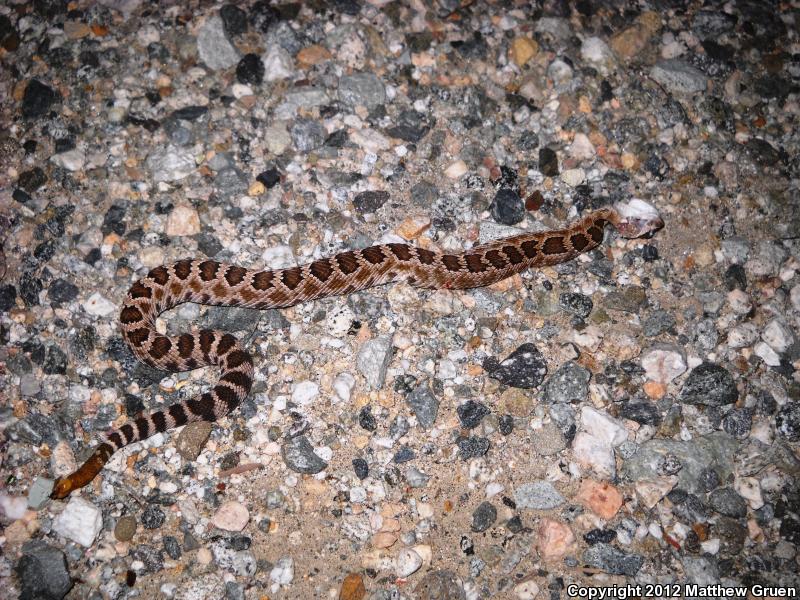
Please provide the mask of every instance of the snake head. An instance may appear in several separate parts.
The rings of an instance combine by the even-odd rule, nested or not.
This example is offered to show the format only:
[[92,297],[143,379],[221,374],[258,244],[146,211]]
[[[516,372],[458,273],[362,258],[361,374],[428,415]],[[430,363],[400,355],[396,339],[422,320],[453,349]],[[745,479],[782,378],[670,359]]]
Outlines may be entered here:
[[635,198],[626,203],[617,203],[614,207],[619,216],[614,225],[622,237],[629,238],[649,237],[655,232],[664,227],[664,222],[654,207],[648,203],[642,200]]

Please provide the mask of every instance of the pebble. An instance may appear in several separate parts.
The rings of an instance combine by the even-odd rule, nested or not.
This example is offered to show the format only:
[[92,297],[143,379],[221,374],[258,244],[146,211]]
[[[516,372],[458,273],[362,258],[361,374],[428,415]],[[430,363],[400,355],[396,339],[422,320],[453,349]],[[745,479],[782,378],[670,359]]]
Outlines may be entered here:
[[118,308],[117,305],[102,296],[99,292],[94,292],[87,300],[82,303],[83,308],[88,314],[100,317],[106,317],[117,312]]
[[463,587],[463,583],[459,578],[457,574],[449,570],[438,570],[427,573],[414,588],[414,593],[419,600],[466,600],[467,597]]
[[226,31],[222,18],[216,15],[208,18],[198,31],[197,38],[197,51],[200,58],[210,69],[215,70],[227,69],[236,65],[239,60],[239,52],[231,42]]
[[499,381],[505,385],[517,388],[528,389],[536,387],[542,382],[547,371],[546,362],[540,351],[534,344],[528,343],[521,345],[499,364],[495,359],[487,359],[482,367],[488,372],[490,377]]
[[249,521],[250,517],[249,513],[246,507],[237,501],[227,501],[221,505],[212,518],[212,524],[219,529],[237,532],[243,530]]
[[472,520],[471,531],[478,533],[488,530],[493,525],[497,517],[497,510],[489,501],[484,501],[472,512]]
[[623,498],[618,489],[609,482],[586,479],[582,483],[576,499],[594,513],[605,520],[611,520],[619,511],[623,503]]
[[642,353],[641,364],[645,372],[647,380],[665,384],[669,383],[682,374],[688,369],[683,354],[677,346],[654,346]]
[[513,225],[521,222],[524,218],[526,213],[523,202],[519,196],[514,190],[506,188],[501,188],[496,194],[489,208],[494,220],[504,225]]
[[549,481],[538,481],[535,482],[523,484],[514,489],[514,498],[517,508],[522,509],[526,509],[547,510],[555,508],[566,502],[565,499],[553,486]]
[[790,442],[795,442],[800,441],[800,405],[796,402],[791,402],[782,406],[775,415],[775,425],[778,435]]
[[14,569],[19,582],[20,599],[28,599],[59,600],[65,597],[73,587],[73,582],[68,568],[65,554],[59,549],[51,546],[41,540],[32,540],[25,543],[22,547],[22,554]]
[[60,535],[88,548],[93,544],[102,527],[102,511],[84,498],[75,496],[71,498],[64,509],[53,521],[53,530]]
[[316,474],[328,467],[328,463],[317,455],[307,438],[301,435],[293,438],[283,444],[281,448],[281,454],[284,462],[290,470],[300,473],[311,474]]
[[393,351],[391,338],[387,336],[380,336],[365,342],[359,349],[356,358],[356,368],[364,377],[369,387],[374,390],[380,389],[383,385],[388,367],[391,361]]
[[791,329],[786,323],[777,318],[770,321],[764,329],[761,335],[762,340],[773,350],[778,354],[784,354],[795,341],[795,337]]
[[584,170],[580,168],[576,168],[574,169],[569,169],[562,171],[561,176],[562,181],[571,187],[576,187],[585,181],[586,175]]
[[457,160],[450,164],[444,171],[445,176],[450,179],[456,180],[459,179],[468,172],[468,167],[464,160]]
[[708,499],[709,506],[718,513],[733,518],[744,518],[747,514],[747,505],[745,501],[733,488],[727,487],[721,487],[714,490],[709,494]]
[[522,36],[513,38],[509,52],[511,59],[518,67],[522,67],[528,63],[539,51],[539,46],[536,41],[527,37]]
[[433,427],[438,413],[439,401],[434,394],[427,382],[423,382],[416,386],[411,393],[406,396],[406,401],[416,417],[418,422],[423,429],[429,429]]
[[278,46],[271,46],[262,59],[264,65],[265,73],[264,79],[268,82],[274,82],[284,80],[293,77],[295,73],[294,64],[291,54],[284,49]]
[[540,555],[544,561],[550,562],[562,559],[566,555],[574,551],[576,539],[570,527],[564,523],[546,518],[542,518],[537,529],[537,539],[536,544]]
[[677,476],[667,476],[652,480],[642,480],[635,483],[636,492],[639,498],[647,509],[652,509],[674,488],[678,480]]
[[583,563],[587,565],[613,575],[624,575],[634,578],[644,563],[644,557],[637,554],[631,554],[623,552],[606,543],[599,543],[592,546],[585,551],[582,558]]
[[291,584],[294,579],[294,560],[290,557],[282,557],[276,561],[275,565],[270,572],[270,580],[279,585],[287,586]]
[[[56,104],[61,101],[61,96],[58,92],[48,85],[36,79],[31,79],[25,88],[21,105],[22,114],[26,119],[30,119],[43,116]],[[29,192],[33,190],[28,189]]]
[[151,177],[154,182],[170,182],[182,180],[194,173],[196,166],[194,155],[189,149],[169,145],[164,147],[158,147],[149,154],[145,161],[145,166],[150,173]]
[[185,205],[177,205],[170,213],[167,219],[165,233],[170,236],[191,236],[200,233],[200,219],[198,213],[193,207]]
[[292,402],[300,406],[305,406],[315,401],[319,396],[319,384],[307,380],[296,383],[292,391]]
[[52,492],[54,485],[54,480],[42,477],[37,477],[29,489],[27,501],[29,508],[33,510],[39,510],[45,506],[50,500],[50,493]]
[[573,440],[572,447],[574,459],[580,464],[593,470],[596,474],[605,479],[613,479],[616,474],[616,462],[614,452],[612,446],[605,440],[582,431],[577,434]]
[[142,514],[141,521],[145,529],[157,529],[164,523],[166,516],[162,510],[157,506],[153,504],[149,504]]
[[543,400],[550,404],[561,403],[580,402],[588,396],[588,385],[591,375],[589,371],[573,361],[569,361],[560,367],[545,383]]
[[473,436],[471,437],[463,438],[458,441],[459,453],[460,457],[464,461],[485,455],[488,451],[490,444],[489,439],[482,437]]
[[705,362],[691,371],[681,390],[680,401],[689,404],[702,404],[708,406],[721,406],[735,402],[738,397],[738,392],[732,376],[727,370],[716,364],[709,362]]
[[541,173],[546,176],[551,177],[557,176],[559,172],[558,161],[557,155],[552,149],[545,147],[539,149],[539,153],[538,165]]
[[260,57],[257,54],[249,53],[243,56],[239,61],[236,68],[236,73],[237,81],[243,84],[250,84],[259,85],[263,82],[265,71],[265,67]]
[[366,594],[366,589],[361,574],[357,573],[348,573],[343,580],[338,596],[339,600],[362,600]]
[[212,423],[205,421],[196,421],[186,425],[179,434],[176,441],[176,448],[181,457],[188,461],[195,461],[202,451],[212,431]]
[[114,530],[114,535],[117,540],[121,542],[127,542],[131,540],[136,532],[137,526],[137,522],[134,516],[126,515],[119,518]]
[[581,58],[599,71],[602,75],[607,75],[615,69],[616,65],[616,58],[610,47],[603,39],[594,36],[585,38],[581,45]]
[[86,157],[84,152],[78,149],[73,149],[68,151],[52,155],[50,159],[55,165],[72,172],[79,171],[83,169],[86,162]]
[[650,69],[650,75],[653,79],[662,85],[671,92],[677,94],[692,94],[706,91],[708,80],[705,74],[701,71],[678,59],[666,59],[660,61]]
[[517,600],[534,600],[539,595],[540,587],[533,581],[528,580],[515,585],[512,591]]
[[583,406],[581,409],[581,426],[586,432],[611,446],[618,446],[628,439],[628,431],[621,422],[602,412],[590,406]]
[[470,400],[458,406],[456,411],[462,426],[467,429],[473,429],[479,425],[484,418],[490,414],[490,410],[482,403]]
[[419,570],[423,563],[422,557],[414,550],[410,548],[404,548],[399,552],[395,561],[395,568],[396,574],[400,577],[407,577]]
[[364,106],[370,109],[386,103],[386,94],[385,85],[378,76],[372,73],[363,72],[344,76],[339,79],[338,90],[338,97],[340,101],[349,106]]

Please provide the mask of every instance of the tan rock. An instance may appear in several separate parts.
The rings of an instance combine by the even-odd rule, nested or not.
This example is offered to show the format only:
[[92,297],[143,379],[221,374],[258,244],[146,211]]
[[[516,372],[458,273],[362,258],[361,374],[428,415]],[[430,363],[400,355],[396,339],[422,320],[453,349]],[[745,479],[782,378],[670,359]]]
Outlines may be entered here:
[[576,499],[584,506],[605,520],[609,520],[614,517],[622,506],[623,499],[621,494],[616,487],[607,482],[600,482],[588,479],[582,483]]
[[297,60],[300,67],[309,67],[331,59],[331,54],[327,49],[322,46],[316,44],[302,49],[297,53]]
[[540,554],[545,561],[553,561],[559,559],[568,553],[574,550],[575,542],[575,537],[572,531],[566,524],[546,518],[541,520],[537,533],[537,547]]
[[539,52],[539,46],[536,41],[526,37],[517,37],[512,42],[510,50],[510,58],[518,67],[522,67],[533,57]]
[[198,234],[200,231],[200,220],[199,215],[193,207],[186,205],[179,205],[174,208],[167,219],[166,230],[166,234],[170,236],[189,236]]
[[356,573],[349,573],[343,580],[339,595],[339,600],[362,600],[366,593],[366,591],[361,574]]

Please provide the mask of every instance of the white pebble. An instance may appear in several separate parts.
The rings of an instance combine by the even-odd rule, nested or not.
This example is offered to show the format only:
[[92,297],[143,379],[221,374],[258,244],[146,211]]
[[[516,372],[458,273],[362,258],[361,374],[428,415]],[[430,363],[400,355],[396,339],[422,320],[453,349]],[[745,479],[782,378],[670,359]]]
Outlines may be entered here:
[[315,400],[319,395],[319,386],[314,382],[307,380],[296,384],[292,392],[292,401],[301,406],[309,404]]
[[769,366],[780,366],[780,357],[770,346],[763,342],[760,342],[754,346],[754,353],[758,356]]
[[518,600],[534,600],[539,593],[539,586],[534,581],[525,581],[518,584],[513,588],[513,592]]
[[583,41],[581,48],[581,56],[583,60],[593,65],[604,75],[609,73],[616,63],[616,59],[613,53],[605,41],[598,37],[589,37]]
[[343,372],[336,376],[333,382],[333,387],[336,397],[343,402],[347,402],[350,400],[352,392],[356,382],[354,376],[347,372]]
[[728,332],[728,345],[732,348],[742,348],[752,345],[758,338],[758,330],[756,325],[750,322],[746,322],[734,327]]
[[346,305],[341,305],[330,312],[327,317],[326,322],[329,334],[338,338],[345,336],[349,330],[355,318],[353,311]]
[[198,234],[200,231],[200,221],[198,213],[193,207],[186,205],[178,205],[170,213],[167,219],[165,233],[170,236],[189,236]]
[[593,158],[596,152],[594,146],[586,135],[582,133],[576,133],[569,148],[569,155],[577,160],[587,160]]
[[262,255],[262,259],[268,269],[278,269],[296,266],[296,259],[290,246],[286,245],[280,245],[266,249]]
[[727,300],[730,307],[733,312],[738,315],[747,315],[752,310],[753,306],[750,296],[746,292],[736,289],[729,292],[727,296]]
[[686,371],[687,367],[686,363],[682,354],[678,351],[668,347],[664,346],[654,348],[645,352],[641,361],[642,366],[645,371],[647,380],[662,383],[668,383]]
[[109,301],[98,292],[95,292],[82,305],[84,309],[87,313],[96,316],[105,317],[117,311],[117,305]]
[[293,60],[290,54],[278,44],[273,44],[264,56],[262,60],[264,64],[265,71],[264,80],[270,82],[288,78],[292,76],[294,72],[294,67]]
[[79,171],[84,167],[86,159],[84,152],[83,152],[78,149],[73,149],[68,151],[51,156],[50,160],[56,165],[72,172]]
[[388,150],[391,146],[389,139],[375,129],[362,129],[354,131],[351,135],[351,140],[367,152],[376,153],[381,151]]
[[446,168],[444,172],[446,177],[450,179],[459,179],[467,172],[468,168],[466,164],[463,160],[459,160],[452,163]]
[[281,585],[288,585],[294,580],[294,568],[293,559],[290,557],[283,557],[278,560],[273,568],[270,572],[270,580],[275,583]]
[[759,481],[752,477],[742,477],[736,479],[734,483],[734,488],[738,494],[746,499],[752,510],[757,510],[764,506],[764,501],[761,492],[761,487]]
[[607,442],[592,435],[586,432],[581,431],[576,436],[573,442],[573,455],[576,461],[583,466],[591,468],[599,477],[606,479],[613,479],[616,473],[616,463],[613,449]]
[[576,187],[582,183],[585,179],[586,175],[584,170],[579,168],[574,169],[568,169],[562,172],[561,177],[562,181],[568,185],[572,187]]
[[581,410],[581,421],[582,427],[586,432],[610,446],[618,446],[628,439],[628,431],[620,421],[589,406],[584,406]]
[[423,563],[422,557],[415,551],[409,548],[407,548],[400,551],[395,562],[395,569],[398,576],[403,577],[408,577],[419,569]]
[[102,512],[94,505],[81,497],[73,497],[69,502],[62,513],[57,516],[53,523],[53,530],[64,537],[76,542],[85,547],[91,546],[102,527]]
[[782,321],[778,319],[773,319],[765,328],[761,336],[763,341],[767,343],[776,353],[783,353],[794,343],[794,336],[791,329]]
[[16,520],[23,517],[27,511],[28,506],[27,499],[21,496],[10,496],[3,492],[0,492],[0,510],[3,516],[9,520]]
[[236,501],[228,501],[221,505],[215,514],[212,520],[213,525],[218,528],[227,531],[242,531],[249,521],[249,513],[246,507]]

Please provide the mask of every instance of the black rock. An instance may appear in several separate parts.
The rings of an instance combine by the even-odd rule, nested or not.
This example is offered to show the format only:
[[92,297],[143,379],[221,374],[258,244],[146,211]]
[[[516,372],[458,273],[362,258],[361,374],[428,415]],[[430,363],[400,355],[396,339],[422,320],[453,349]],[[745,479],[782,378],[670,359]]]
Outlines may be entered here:
[[471,528],[473,532],[482,532],[487,530],[495,521],[497,517],[497,510],[490,502],[484,501],[473,511]]
[[144,544],[136,547],[131,553],[131,558],[141,561],[144,565],[144,573],[154,573],[163,569],[163,555],[162,551],[152,546]]
[[65,555],[61,550],[52,547],[40,540],[34,540],[26,543],[22,548],[22,556],[14,567],[21,587],[19,600],[60,600],[65,597],[72,587],[72,583],[68,569]]
[[621,551],[606,543],[600,542],[586,550],[583,555],[583,562],[588,566],[597,568],[607,573],[615,575],[626,575],[630,577],[634,577],[640,569],[644,561],[644,557],[636,554],[629,554]]
[[539,149],[539,169],[543,175],[551,177],[557,176],[559,172],[558,164],[558,160],[556,152],[549,148],[545,147]]
[[499,417],[498,422],[498,428],[501,434],[505,436],[509,435],[513,431],[514,427],[514,420],[512,415],[506,414]]
[[158,529],[164,522],[166,517],[163,511],[157,506],[150,503],[144,511],[141,518],[142,525],[147,529]]
[[701,404],[709,406],[722,406],[736,402],[738,396],[738,392],[732,376],[726,369],[714,363],[704,362],[693,370],[689,375],[681,390],[680,401],[689,404]]
[[190,105],[176,110],[170,115],[174,119],[189,121],[194,121],[206,114],[208,111],[208,106]]
[[775,424],[778,434],[789,442],[795,442],[800,441],[800,403],[795,401],[790,401],[782,406],[775,416]]
[[32,79],[28,84],[23,95],[22,106],[22,113],[25,118],[32,118],[41,116],[47,113],[54,104],[58,103],[61,99],[60,94],[52,88],[42,83],[36,79]]
[[13,284],[0,284],[0,312],[6,312],[16,305],[17,290]]
[[462,461],[466,461],[472,458],[485,455],[488,451],[490,444],[488,439],[483,437],[470,437],[457,440]]
[[392,460],[395,464],[400,464],[411,461],[415,458],[415,454],[411,448],[406,445],[404,445],[397,451]]
[[109,208],[104,217],[104,221],[101,230],[105,235],[113,232],[119,235],[125,234],[126,226],[123,220],[124,220],[126,213],[126,209],[123,205],[115,204]]
[[35,168],[20,173],[17,184],[22,189],[29,193],[33,193],[41,187],[47,182],[47,176],[40,167],[33,167]]
[[181,559],[182,552],[179,541],[173,536],[165,536],[163,539],[163,543],[164,549],[167,554],[171,559],[176,560]]
[[358,418],[359,424],[362,428],[368,431],[373,432],[377,430],[377,422],[374,416],[371,411],[371,407],[367,405],[360,410]]
[[250,22],[254,29],[263,33],[266,33],[272,23],[277,22],[280,18],[280,13],[275,7],[271,6],[270,0],[257,0],[250,9]]
[[724,431],[735,437],[742,439],[748,436],[752,426],[752,421],[753,409],[745,407],[731,410],[722,420],[722,427]]
[[661,423],[661,415],[658,409],[652,402],[642,401],[629,401],[622,404],[620,412],[620,417],[628,419],[636,422],[642,424],[657,426]]
[[733,518],[742,518],[746,516],[747,512],[747,505],[744,499],[733,489],[729,487],[716,488],[709,495],[708,501],[711,508],[720,514]]
[[5,15],[0,15],[0,44],[6,51],[13,52],[18,48],[20,41],[18,32],[9,18]]
[[496,222],[506,225],[513,225],[522,221],[525,216],[525,209],[523,201],[517,193],[511,189],[505,188],[499,189],[489,207],[492,216]]
[[31,196],[24,190],[20,188],[16,188],[12,193],[12,199],[22,204],[24,204],[31,200]]
[[559,305],[565,310],[583,319],[587,317],[591,312],[593,305],[591,298],[583,294],[577,293],[562,293],[559,298]]
[[243,84],[262,84],[265,70],[264,64],[261,59],[257,54],[249,53],[242,57],[237,65],[236,70],[237,80]]
[[66,374],[67,358],[64,352],[58,346],[52,345],[47,348],[46,356],[42,367],[44,374]]
[[305,436],[300,435],[289,440],[282,446],[281,451],[284,462],[292,471],[307,474],[315,474],[321,471],[327,467],[327,462],[314,453],[313,448],[308,440]]
[[34,248],[33,255],[39,263],[46,263],[54,256],[56,249],[56,241],[51,238],[40,243]]
[[246,13],[234,4],[226,4],[220,8],[220,16],[222,20],[224,30],[228,36],[232,37],[247,32],[247,17]]
[[526,343],[521,345],[499,364],[495,358],[489,358],[484,361],[483,367],[489,374],[493,378],[508,386],[525,389],[534,388],[542,382],[547,371],[546,362],[540,351],[531,343]]
[[362,480],[366,479],[369,475],[369,468],[368,464],[366,460],[362,458],[353,459],[352,463],[354,471],[358,478]]
[[673,315],[663,310],[658,309],[652,312],[644,321],[642,325],[643,334],[647,337],[654,337],[670,330],[675,326],[676,321]]
[[738,264],[731,264],[725,272],[725,281],[728,290],[745,290],[747,286],[746,274],[743,266]]
[[490,414],[490,410],[482,403],[469,400],[467,402],[457,407],[456,411],[463,428],[472,429],[478,426],[483,418]]
[[462,41],[460,40],[451,42],[451,46],[455,48],[465,59],[480,59],[485,57],[488,51],[488,45],[485,39],[481,33],[475,30],[471,39],[469,39]]
[[359,214],[366,214],[373,213],[383,206],[390,197],[389,193],[385,191],[366,191],[357,194],[353,200],[354,207],[355,207]]
[[439,402],[430,387],[429,382],[422,382],[415,387],[406,397],[406,401],[409,405],[414,413],[420,425],[424,429],[430,429],[434,423],[438,413]]
[[279,183],[281,177],[279,171],[274,167],[264,171],[257,176],[256,180],[264,185],[268,189],[272,188]]
[[700,474],[698,478],[698,484],[701,490],[709,492],[718,487],[721,483],[719,473],[713,468],[707,466]]
[[610,544],[615,538],[617,532],[613,530],[599,529],[595,528],[591,530],[583,536],[585,541],[591,546],[600,543]]
[[59,278],[53,281],[48,288],[48,297],[50,301],[59,304],[69,302],[75,299],[79,292],[79,288],[72,283],[64,279]]

